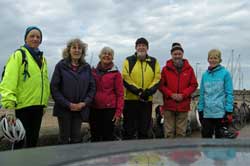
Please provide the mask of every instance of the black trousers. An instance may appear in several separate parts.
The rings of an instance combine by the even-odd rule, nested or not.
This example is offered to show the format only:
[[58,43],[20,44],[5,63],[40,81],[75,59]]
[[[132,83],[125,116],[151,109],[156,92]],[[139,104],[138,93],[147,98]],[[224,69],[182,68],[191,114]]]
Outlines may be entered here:
[[57,117],[58,118],[59,130],[59,143],[61,144],[78,143],[82,142],[81,131],[82,117],[80,113],[80,112],[65,111],[63,114]]
[[108,108],[104,109],[91,109],[90,114],[89,120],[91,135],[91,140],[92,142],[105,141],[110,141],[114,140],[114,134],[113,136],[114,128],[114,123],[112,120],[115,114],[115,109],[111,108]]
[[215,135],[215,138],[222,138],[221,131],[220,133],[220,128],[223,126],[221,120],[222,122],[222,118],[212,119],[214,118],[204,118],[202,121],[202,128],[201,135],[202,133],[202,138],[213,138],[213,135]]
[[124,139],[137,139],[135,138],[142,139],[147,139],[148,137],[148,132],[150,127],[152,116],[152,102],[145,102],[134,100],[136,101],[130,100],[125,100],[125,105],[123,113],[124,117],[124,121],[123,125],[124,131]]
[[15,142],[14,149],[19,149],[25,147],[36,147],[38,141],[41,124],[43,113],[43,106],[32,106],[30,107],[24,108],[16,110],[15,111],[16,116],[22,123],[26,131],[26,133],[25,140],[20,141],[16,143]]

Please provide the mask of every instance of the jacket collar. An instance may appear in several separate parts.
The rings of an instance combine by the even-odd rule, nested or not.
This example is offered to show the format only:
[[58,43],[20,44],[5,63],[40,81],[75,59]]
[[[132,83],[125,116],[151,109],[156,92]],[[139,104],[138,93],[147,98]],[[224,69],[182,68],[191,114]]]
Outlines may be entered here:
[[[166,64],[166,68],[168,68],[169,69],[177,72],[177,70],[175,66],[174,67],[174,63],[172,59],[171,59],[167,61]],[[183,59],[183,66],[181,71],[183,71],[189,69],[191,67],[187,59]]]
[[[148,61],[146,62],[151,61],[150,57],[147,53],[146,56],[145,60],[142,61]],[[140,61],[138,57],[137,58],[137,53],[135,51],[134,56],[136,59],[136,60]]]
[[211,69],[208,68],[207,71],[208,73],[212,73],[220,70],[224,67],[220,65],[216,66],[215,68]]
[[[64,67],[68,68],[69,69],[73,68],[71,66],[71,62],[69,58],[65,58],[67,59],[64,59],[61,61]],[[78,72],[82,71],[87,65],[88,67],[88,64],[86,63],[81,64],[80,62]]]

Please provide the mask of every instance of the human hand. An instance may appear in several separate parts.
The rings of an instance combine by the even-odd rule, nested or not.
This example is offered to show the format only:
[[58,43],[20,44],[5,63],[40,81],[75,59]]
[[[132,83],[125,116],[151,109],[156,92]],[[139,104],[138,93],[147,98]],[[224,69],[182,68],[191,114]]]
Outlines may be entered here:
[[85,102],[82,102],[78,103],[71,103],[70,106],[71,111],[81,111],[83,107],[84,108],[86,105],[86,103]]
[[78,111],[78,107],[80,107],[78,105],[74,103],[70,103],[70,110],[73,111]]
[[177,97],[178,98],[176,93],[173,93],[171,96],[172,99],[177,101]]
[[118,126],[120,123],[121,117],[117,116],[114,116],[112,120],[113,121],[115,126]]
[[140,97],[143,91],[144,90],[140,88],[139,90],[138,88],[137,95]]
[[15,113],[14,115],[14,110],[8,109],[0,108],[0,112],[2,115],[2,117],[6,117],[9,124],[12,125],[10,124],[15,124],[16,120]]
[[148,99],[150,95],[149,90],[147,89],[141,93],[140,98],[144,101],[148,101]]
[[183,95],[181,94],[176,94],[176,100],[178,101],[182,101],[183,99]]
[[14,114],[6,114],[6,117],[9,125],[15,124],[16,122],[16,118]]
[[228,114],[227,116],[228,122],[230,125],[232,123],[233,119],[233,118],[232,114]]
[[164,118],[164,113],[163,106],[160,106],[160,113],[163,118]]
[[85,102],[81,102],[77,104],[79,110],[84,109],[82,108],[86,107],[86,103]]
[[227,110],[223,118],[224,122],[228,122],[226,123],[231,124],[233,119],[232,113],[231,112],[227,112]]

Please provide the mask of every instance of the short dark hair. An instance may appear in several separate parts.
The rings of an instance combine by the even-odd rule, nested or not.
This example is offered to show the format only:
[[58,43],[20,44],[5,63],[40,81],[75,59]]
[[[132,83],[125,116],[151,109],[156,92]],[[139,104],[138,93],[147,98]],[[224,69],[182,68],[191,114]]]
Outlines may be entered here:
[[145,44],[147,47],[148,49],[149,47],[148,41],[144,38],[142,37],[140,38],[138,38],[135,43],[136,47],[138,44]]

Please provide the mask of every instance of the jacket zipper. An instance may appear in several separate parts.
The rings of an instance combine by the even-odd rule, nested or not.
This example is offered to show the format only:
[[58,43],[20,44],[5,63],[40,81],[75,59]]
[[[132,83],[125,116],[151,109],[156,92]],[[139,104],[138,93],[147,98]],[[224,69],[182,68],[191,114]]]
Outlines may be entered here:
[[[180,72],[178,72],[178,81],[177,94],[179,94],[179,90],[180,82]],[[178,111],[178,107],[179,103],[177,100],[176,105],[176,111]]]
[[144,77],[143,66],[143,62],[141,60],[141,65],[142,77],[142,90],[144,86]]
[[40,105],[42,105],[43,93],[44,89],[43,91],[44,87],[44,84],[43,75],[44,61],[43,59],[43,62],[41,70],[41,75],[42,83],[42,87],[41,96]]

